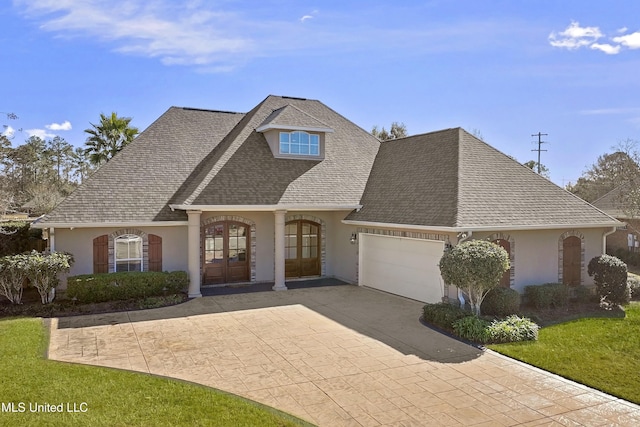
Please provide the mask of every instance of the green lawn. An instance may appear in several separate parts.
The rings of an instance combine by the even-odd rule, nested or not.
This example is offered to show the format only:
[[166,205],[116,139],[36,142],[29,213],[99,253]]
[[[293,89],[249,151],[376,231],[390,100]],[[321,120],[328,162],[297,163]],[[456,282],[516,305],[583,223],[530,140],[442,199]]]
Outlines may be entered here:
[[637,377],[640,370],[640,303],[635,302],[625,307],[626,318],[585,318],[542,328],[537,342],[530,342],[490,345],[489,348],[506,355],[635,403],[640,404],[640,382]]
[[[23,426],[89,426],[288,426],[309,425],[299,420],[275,410],[235,396],[197,385],[136,373],[89,366],[69,364],[47,360],[43,357],[47,344],[47,337],[41,320],[30,318],[0,320],[0,402],[3,406],[0,412],[0,425]],[[48,404],[55,405],[63,404],[64,413],[30,413],[30,404]],[[24,412],[10,412],[8,403],[14,403],[16,411],[20,411],[20,403],[24,405]],[[71,410],[86,410],[86,412],[66,412],[68,403]]]

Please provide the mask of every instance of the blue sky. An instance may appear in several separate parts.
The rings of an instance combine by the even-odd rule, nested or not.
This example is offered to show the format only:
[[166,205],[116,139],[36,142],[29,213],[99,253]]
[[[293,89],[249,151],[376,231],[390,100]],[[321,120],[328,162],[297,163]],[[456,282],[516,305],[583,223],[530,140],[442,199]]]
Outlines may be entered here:
[[534,132],[548,133],[541,161],[549,167],[552,180],[560,185],[576,180],[589,165],[621,140],[640,139],[640,2],[634,1],[401,1],[389,1],[223,0],[217,1],[133,0],[13,0],[0,10],[0,42],[4,59],[1,74],[4,88],[0,111],[17,113],[19,120],[9,120],[0,114],[0,123],[14,129],[13,145],[21,144],[29,135],[60,136],[78,147],[85,141],[84,130],[97,121],[101,112],[133,117],[132,124],[144,129],[172,105],[246,112],[270,94],[318,99],[368,131],[373,125],[388,126],[393,121],[405,122],[410,135],[459,126],[471,131],[479,131],[487,142],[522,162],[535,158]]

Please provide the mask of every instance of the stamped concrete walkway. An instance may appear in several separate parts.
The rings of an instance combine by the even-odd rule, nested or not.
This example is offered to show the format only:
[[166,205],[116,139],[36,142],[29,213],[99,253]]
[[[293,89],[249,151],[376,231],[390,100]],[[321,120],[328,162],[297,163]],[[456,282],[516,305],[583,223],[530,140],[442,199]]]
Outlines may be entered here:
[[433,331],[418,322],[422,303],[355,286],[334,287],[199,298],[178,306],[146,311],[52,319],[49,357],[56,360],[120,368],[179,378],[228,391],[280,409],[322,426],[378,426],[382,425],[423,426],[511,426],[640,425],[640,407],[488,351],[483,352]]

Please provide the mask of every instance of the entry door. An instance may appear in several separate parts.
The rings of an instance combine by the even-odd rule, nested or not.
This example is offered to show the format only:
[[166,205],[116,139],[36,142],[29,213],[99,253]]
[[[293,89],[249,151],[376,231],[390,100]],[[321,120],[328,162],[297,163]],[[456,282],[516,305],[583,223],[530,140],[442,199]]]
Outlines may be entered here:
[[563,239],[563,284],[571,286],[576,286],[580,285],[581,273],[581,239],[575,236],[571,236]]
[[297,220],[287,222],[285,226],[285,276],[288,278],[296,277],[317,276],[321,274],[320,246],[320,224],[306,220]]
[[202,245],[203,255],[203,284],[217,284],[235,282],[249,281],[250,262],[249,257],[249,226],[243,223],[228,221],[211,223],[204,228]]
[[[499,286],[501,287],[510,288],[510,272],[512,267],[511,265],[510,269],[506,270],[503,275],[500,281]],[[497,239],[492,242],[502,247],[506,251],[510,258],[511,257],[510,248],[510,241],[503,239]]]

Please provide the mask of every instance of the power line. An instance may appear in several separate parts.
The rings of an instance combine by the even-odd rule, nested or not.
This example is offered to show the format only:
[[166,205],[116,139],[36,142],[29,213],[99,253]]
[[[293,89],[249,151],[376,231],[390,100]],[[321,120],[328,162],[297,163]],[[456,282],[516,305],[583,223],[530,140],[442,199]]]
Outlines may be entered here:
[[537,149],[533,149],[530,151],[537,151],[538,153],[537,169],[537,173],[540,174],[541,172],[541,152],[544,151],[546,152],[548,150],[544,150],[540,148],[543,143],[547,143],[546,141],[542,141],[541,138],[543,136],[548,136],[548,134],[547,134],[539,132],[537,134],[533,134],[531,135],[532,137],[537,136],[538,138],[537,145],[538,143],[538,147]]

